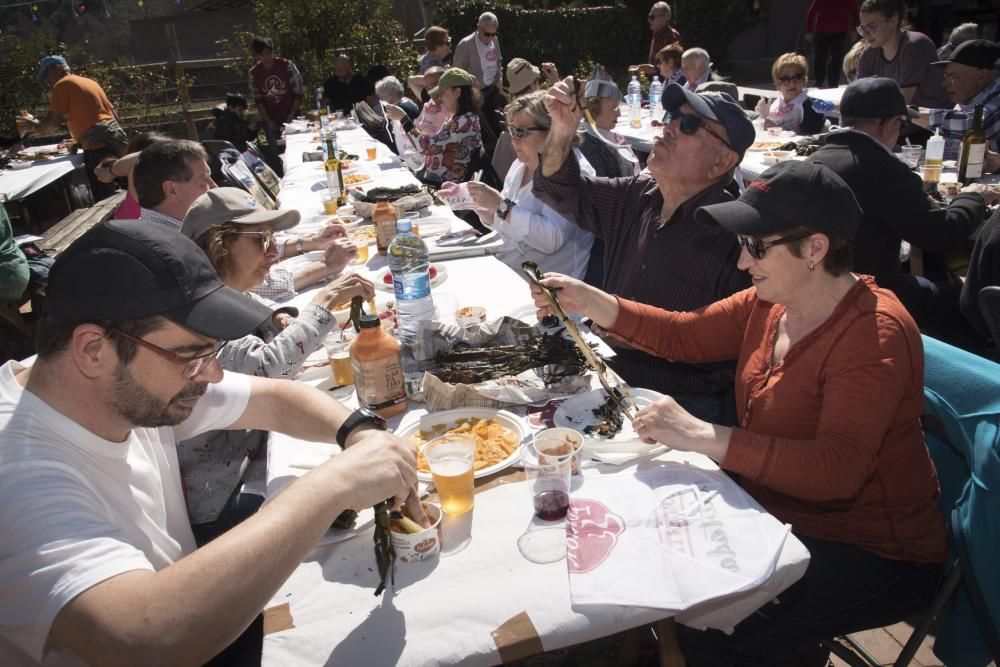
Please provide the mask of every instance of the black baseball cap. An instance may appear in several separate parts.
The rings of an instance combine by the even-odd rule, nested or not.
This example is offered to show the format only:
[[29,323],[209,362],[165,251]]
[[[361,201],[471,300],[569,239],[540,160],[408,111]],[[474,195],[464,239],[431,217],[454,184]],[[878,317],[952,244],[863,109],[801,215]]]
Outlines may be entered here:
[[989,40],[981,39],[965,41],[955,48],[949,59],[933,62],[932,65],[943,66],[953,63],[964,65],[979,69],[993,69],[1000,58],[1000,45]]
[[662,109],[676,109],[685,103],[691,106],[699,116],[718,122],[726,128],[730,143],[742,159],[746,151],[755,140],[755,129],[741,107],[729,94],[714,92],[695,93],[673,81],[664,90],[661,96]]
[[705,206],[696,211],[696,219],[702,222],[713,221],[731,232],[756,237],[779,233],[801,226],[836,237],[853,239],[863,214],[851,189],[842,178],[825,166],[804,161],[790,160],[770,168],[749,184],[738,200]]
[[107,221],[97,225],[77,240],[58,257],[50,272],[46,295],[45,308],[48,316],[61,321],[85,321],[140,318],[159,315],[207,337],[223,340],[231,340],[247,335],[272,316],[270,309],[222,283],[206,255],[189,239],[176,230],[156,222],[133,221]]
[[909,108],[898,84],[895,80],[884,77],[866,77],[854,81],[845,88],[840,101],[840,113],[842,118],[851,119],[881,119],[903,115],[914,118],[920,115],[914,110]]

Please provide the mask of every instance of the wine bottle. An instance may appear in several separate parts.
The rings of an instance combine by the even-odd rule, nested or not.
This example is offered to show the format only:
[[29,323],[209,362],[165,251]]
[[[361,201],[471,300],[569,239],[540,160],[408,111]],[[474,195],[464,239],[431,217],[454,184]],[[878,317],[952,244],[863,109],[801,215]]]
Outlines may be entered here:
[[958,165],[959,169],[958,173],[959,179],[963,184],[969,184],[982,176],[983,168],[987,147],[987,138],[982,126],[983,110],[983,104],[976,104],[972,127],[966,132],[961,142]]

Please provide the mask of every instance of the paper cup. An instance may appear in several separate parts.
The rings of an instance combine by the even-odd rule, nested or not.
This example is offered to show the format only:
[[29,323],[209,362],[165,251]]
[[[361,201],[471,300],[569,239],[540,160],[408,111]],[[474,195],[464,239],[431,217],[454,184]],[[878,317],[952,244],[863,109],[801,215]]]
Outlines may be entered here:
[[456,324],[460,326],[471,326],[480,324],[486,322],[486,312],[485,308],[477,306],[460,307],[456,312],[455,317]]
[[[534,438],[533,443],[548,443],[553,442],[557,443],[554,449],[545,447],[545,451],[554,451],[559,454],[568,454],[572,452],[573,456],[571,474],[579,475],[582,455],[583,439],[582,434],[573,429],[564,427],[555,427],[538,432]],[[545,458],[538,446],[536,446],[541,462],[545,463]]]
[[[402,563],[419,562],[437,557],[441,549],[441,541],[440,526],[442,515],[440,508],[436,505],[424,502],[423,508],[431,522],[431,526],[417,533],[396,532],[396,530],[390,530],[390,538],[398,561]],[[394,523],[390,521],[390,527]]]

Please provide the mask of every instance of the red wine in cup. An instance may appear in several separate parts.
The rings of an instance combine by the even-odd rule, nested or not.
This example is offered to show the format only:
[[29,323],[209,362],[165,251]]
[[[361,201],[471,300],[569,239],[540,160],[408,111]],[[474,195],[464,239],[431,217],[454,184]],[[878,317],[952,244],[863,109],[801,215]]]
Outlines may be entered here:
[[565,517],[567,513],[569,504],[569,498],[568,494],[562,491],[554,490],[549,490],[535,494],[533,500],[535,511],[535,516],[541,520],[546,521],[552,521],[561,519]]

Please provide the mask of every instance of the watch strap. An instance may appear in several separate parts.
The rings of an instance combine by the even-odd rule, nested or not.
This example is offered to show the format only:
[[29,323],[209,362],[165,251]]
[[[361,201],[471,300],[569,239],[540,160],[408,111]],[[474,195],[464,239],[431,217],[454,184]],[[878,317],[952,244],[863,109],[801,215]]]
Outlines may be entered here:
[[358,408],[346,419],[338,430],[336,436],[336,441],[342,448],[346,448],[346,440],[354,429],[363,424],[368,423],[383,430],[387,429],[387,421],[375,413],[365,408]]
[[304,248],[303,241],[302,237],[297,237],[295,241],[295,245],[296,253],[300,256],[304,254]]

